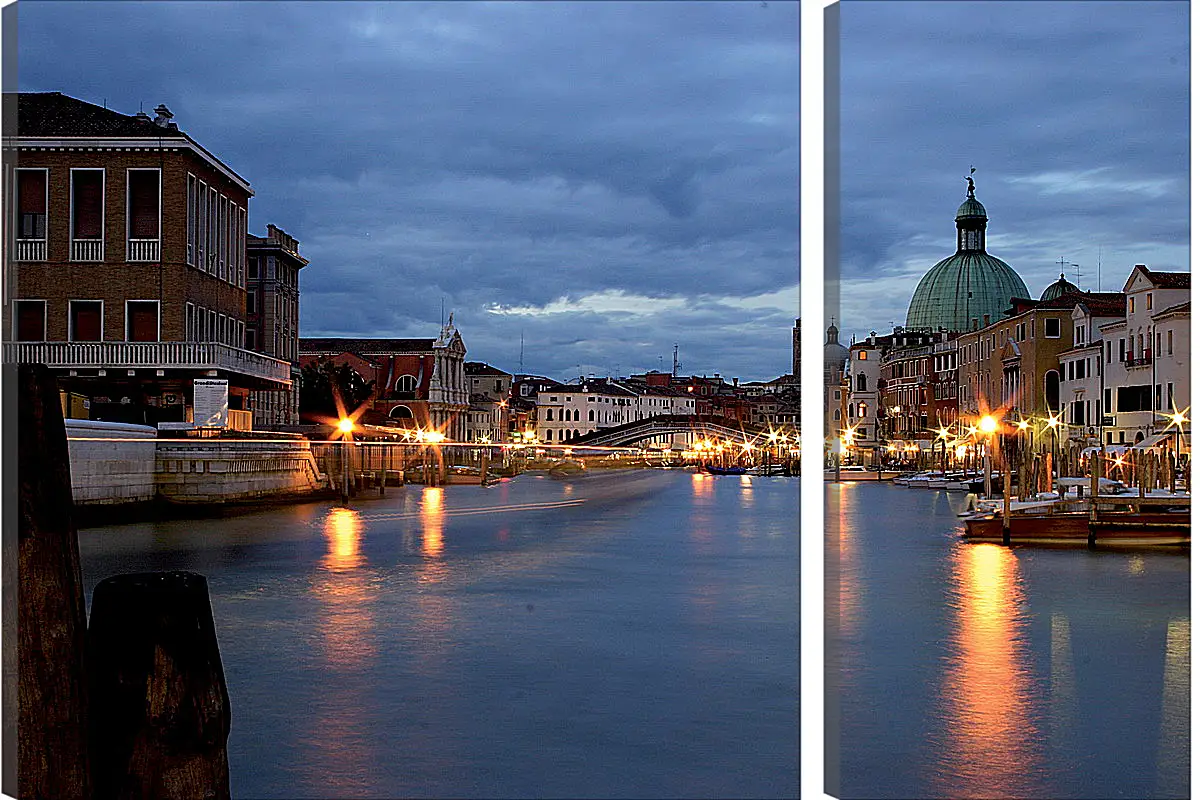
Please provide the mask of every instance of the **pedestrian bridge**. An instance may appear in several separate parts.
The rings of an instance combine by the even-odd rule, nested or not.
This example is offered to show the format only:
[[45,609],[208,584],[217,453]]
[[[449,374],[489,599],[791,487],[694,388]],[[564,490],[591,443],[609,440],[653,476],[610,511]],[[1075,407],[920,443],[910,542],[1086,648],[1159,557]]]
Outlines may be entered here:
[[602,429],[571,439],[563,443],[572,446],[629,446],[648,439],[677,434],[688,434],[690,443],[705,438],[718,438],[739,443],[749,442],[765,435],[767,431],[754,426],[746,426],[726,417],[715,415],[660,415],[621,425]]

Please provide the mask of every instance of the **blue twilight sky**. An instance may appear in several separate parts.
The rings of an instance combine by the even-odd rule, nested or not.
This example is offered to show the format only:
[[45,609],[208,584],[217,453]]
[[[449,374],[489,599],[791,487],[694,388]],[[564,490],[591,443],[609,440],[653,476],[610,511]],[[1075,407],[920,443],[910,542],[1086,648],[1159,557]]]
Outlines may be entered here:
[[[987,251],[1005,260],[1022,276],[1034,298],[1059,275],[1058,259],[1079,265],[1081,289],[1097,289],[1097,255],[1101,264],[1100,290],[1118,291],[1136,263],[1167,271],[1189,271],[1189,14],[1187,2],[891,2],[845,0],[841,3],[840,72],[841,265],[840,319],[844,340],[904,323],[913,290],[924,272],[955,249],[954,213],[966,194],[965,174],[975,165],[976,195],[989,212]],[[1076,267],[1066,266],[1067,278],[1076,281]]]
[[297,2],[22,2],[19,9],[19,87],[25,91],[58,91],[129,114],[166,102],[181,128],[249,180],[257,193],[250,206],[250,230],[261,235],[272,222],[297,237],[310,264],[302,273],[301,335],[437,336],[443,300],[474,358],[517,371],[523,333],[525,370],[557,378],[669,368],[675,342],[685,371],[765,380],[790,371],[791,326],[799,311],[799,5],[794,2],[301,3]]

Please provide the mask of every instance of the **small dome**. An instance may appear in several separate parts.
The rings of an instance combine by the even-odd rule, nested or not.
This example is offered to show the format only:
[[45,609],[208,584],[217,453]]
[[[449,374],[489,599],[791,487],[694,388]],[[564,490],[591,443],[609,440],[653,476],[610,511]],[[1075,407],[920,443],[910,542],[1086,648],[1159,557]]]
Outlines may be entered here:
[[1040,301],[1046,301],[1056,299],[1067,294],[1078,294],[1082,291],[1074,284],[1066,280],[1064,273],[1060,273],[1060,277],[1058,280],[1046,287],[1040,297]]
[[850,356],[849,349],[838,342],[838,328],[832,323],[827,329],[827,338],[824,348],[823,359],[826,370],[832,367],[843,368]]
[[983,205],[971,195],[958,208],[955,219],[960,220],[966,218],[978,218],[987,219],[986,211]]

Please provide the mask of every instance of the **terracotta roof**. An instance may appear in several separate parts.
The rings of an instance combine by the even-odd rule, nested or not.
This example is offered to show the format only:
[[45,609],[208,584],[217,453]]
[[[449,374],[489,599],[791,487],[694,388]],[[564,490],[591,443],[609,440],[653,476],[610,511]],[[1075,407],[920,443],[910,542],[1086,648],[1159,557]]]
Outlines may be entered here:
[[1146,270],[1145,274],[1158,288],[1190,288],[1190,273],[1186,272],[1159,272]]
[[1168,314],[1184,312],[1190,313],[1190,300],[1173,305],[1152,315],[1155,318],[1168,315]]
[[360,354],[405,353],[432,351],[435,339],[431,338],[411,339],[373,339],[351,338],[300,338],[299,343],[300,353],[334,352],[338,353],[349,352]]
[[1120,292],[1107,292],[1085,294],[1081,297],[1076,298],[1077,302],[1082,305],[1094,316],[1113,316],[1120,317],[1125,315],[1126,303],[1125,295]]
[[[19,137],[44,138],[71,137],[107,137],[186,138],[184,133],[176,128],[159,126],[150,119],[143,120],[56,92],[34,93],[17,93],[17,131]],[[5,93],[7,99],[13,93]]]
[[484,362],[476,362],[468,361],[464,363],[464,370],[467,375],[485,375],[510,376],[510,374],[495,367],[491,366]]

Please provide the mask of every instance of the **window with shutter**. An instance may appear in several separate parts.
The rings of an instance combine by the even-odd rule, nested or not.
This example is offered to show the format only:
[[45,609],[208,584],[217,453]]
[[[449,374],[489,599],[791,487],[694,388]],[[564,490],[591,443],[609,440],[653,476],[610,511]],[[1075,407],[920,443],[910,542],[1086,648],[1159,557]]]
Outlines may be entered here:
[[46,239],[46,218],[47,206],[46,185],[47,171],[43,169],[18,169],[17,174],[17,196],[18,218],[17,239]]
[[70,341],[102,341],[102,313],[103,305],[102,301],[84,300],[72,300],[70,304]]
[[103,194],[104,172],[100,170],[87,170],[77,169],[71,171],[72,185],[72,239],[103,239]]
[[154,240],[159,238],[159,171],[139,169],[129,171],[129,230],[131,239]]
[[45,326],[46,304],[45,300],[15,300],[16,310],[16,325],[15,340],[20,341],[45,341]]
[[158,325],[158,319],[159,305],[158,301],[126,301],[126,340],[133,342],[153,342],[159,340]]

